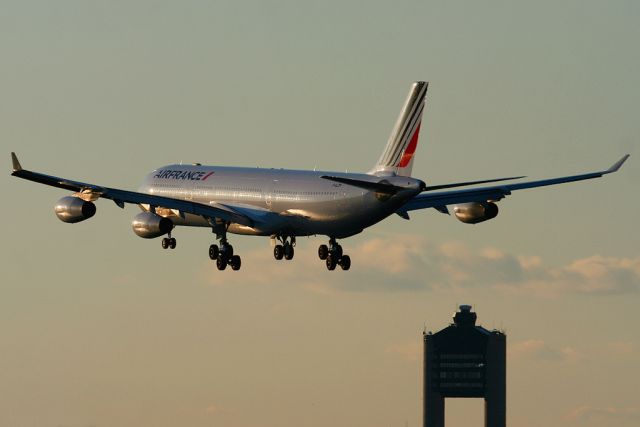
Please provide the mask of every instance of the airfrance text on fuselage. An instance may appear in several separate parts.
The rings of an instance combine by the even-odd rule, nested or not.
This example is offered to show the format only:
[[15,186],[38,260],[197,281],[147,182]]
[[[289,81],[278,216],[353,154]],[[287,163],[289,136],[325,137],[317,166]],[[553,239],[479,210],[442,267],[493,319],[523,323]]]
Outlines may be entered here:
[[154,178],[170,179],[183,180],[193,180],[202,181],[206,180],[206,179],[215,172],[197,171],[192,171],[170,170],[159,170],[154,176]]

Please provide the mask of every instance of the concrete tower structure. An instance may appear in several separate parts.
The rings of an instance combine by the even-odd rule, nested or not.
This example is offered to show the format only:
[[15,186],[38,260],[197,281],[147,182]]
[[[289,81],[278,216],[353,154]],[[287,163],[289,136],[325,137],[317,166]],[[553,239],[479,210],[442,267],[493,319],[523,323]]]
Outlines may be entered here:
[[496,330],[490,331],[476,324],[477,315],[471,309],[470,305],[460,305],[460,311],[453,316],[454,323],[436,333],[424,333],[424,427],[445,427],[445,398],[485,398],[485,427],[506,427],[506,334]]

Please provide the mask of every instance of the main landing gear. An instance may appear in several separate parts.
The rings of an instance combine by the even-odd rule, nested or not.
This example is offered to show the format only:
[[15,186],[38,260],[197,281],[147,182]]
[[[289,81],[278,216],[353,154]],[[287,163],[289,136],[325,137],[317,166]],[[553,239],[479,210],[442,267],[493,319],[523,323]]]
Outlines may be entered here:
[[171,232],[169,232],[167,237],[163,238],[161,243],[163,249],[175,249],[176,247],[176,239],[171,237]]
[[215,260],[217,269],[220,270],[225,270],[228,264],[234,271],[240,270],[241,266],[241,260],[240,256],[234,254],[233,246],[224,238],[220,242],[220,247],[215,244],[210,245],[209,250],[209,255],[210,259]]
[[295,236],[290,237],[286,236],[279,236],[276,238],[282,242],[282,244],[275,244],[273,253],[276,260],[282,260],[283,258],[287,260],[292,260],[294,256],[294,248],[296,244]]
[[220,242],[220,246],[213,244],[209,247],[209,258],[216,261],[216,266],[218,270],[225,270],[228,265],[235,271],[241,270],[241,259],[239,255],[235,255],[233,247],[227,240],[226,235],[228,224],[214,223],[212,226],[213,231],[216,235],[216,237]]
[[321,260],[325,260],[327,269],[331,271],[335,270],[338,264],[345,271],[350,269],[351,263],[349,255],[344,254],[341,246],[336,242],[335,238],[331,237],[329,242],[329,246],[323,244],[318,247],[318,255]]

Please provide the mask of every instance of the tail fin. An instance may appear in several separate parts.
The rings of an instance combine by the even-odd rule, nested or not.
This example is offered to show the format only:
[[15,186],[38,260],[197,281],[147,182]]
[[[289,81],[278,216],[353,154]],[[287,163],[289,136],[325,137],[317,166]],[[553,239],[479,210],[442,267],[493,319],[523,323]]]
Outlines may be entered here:
[[411,173],[414,155],[417,145],[427,89],[428,87],[428,82],[418,81],[413,84],[394,127],[387,144],[380,158],[374,168],[368,173],[377,174],[394,174],[402,176],[410,176]]

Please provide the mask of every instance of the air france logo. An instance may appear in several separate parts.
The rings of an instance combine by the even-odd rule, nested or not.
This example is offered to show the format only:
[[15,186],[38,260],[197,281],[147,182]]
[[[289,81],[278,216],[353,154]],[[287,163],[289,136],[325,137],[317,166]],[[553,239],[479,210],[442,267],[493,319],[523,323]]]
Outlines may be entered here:
[[154,176],[154,178],[168,179],[183,180],[187,180],[204,181],[215,172],[197,171],[192,171],[170,170],[159,170]]

